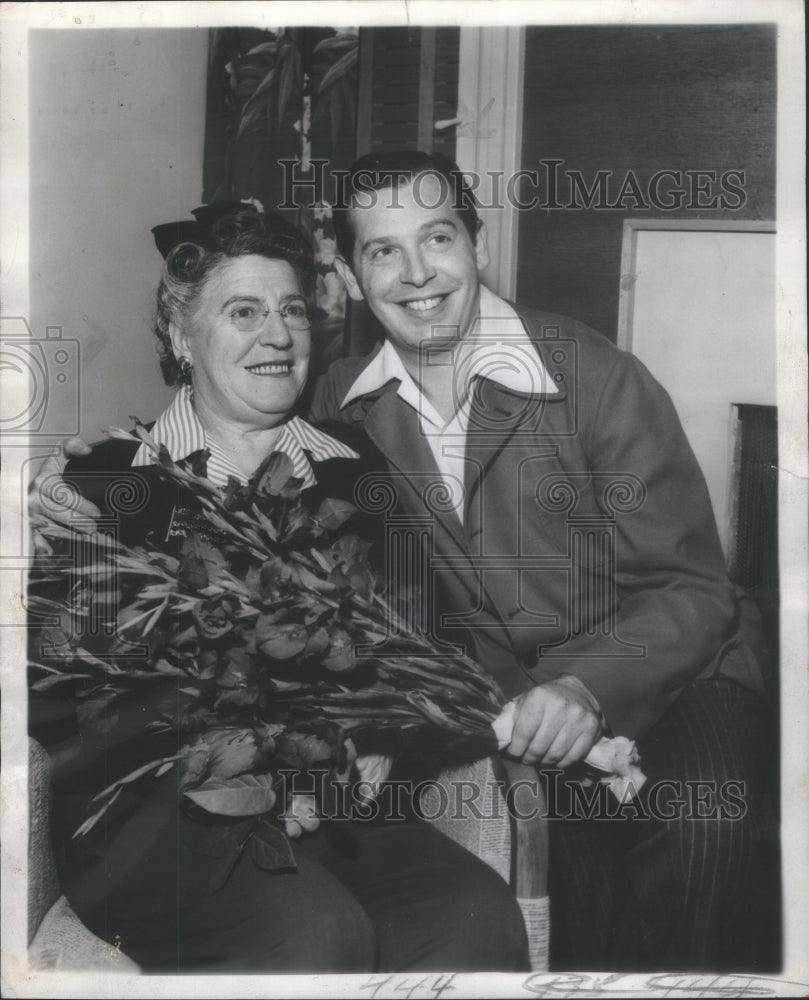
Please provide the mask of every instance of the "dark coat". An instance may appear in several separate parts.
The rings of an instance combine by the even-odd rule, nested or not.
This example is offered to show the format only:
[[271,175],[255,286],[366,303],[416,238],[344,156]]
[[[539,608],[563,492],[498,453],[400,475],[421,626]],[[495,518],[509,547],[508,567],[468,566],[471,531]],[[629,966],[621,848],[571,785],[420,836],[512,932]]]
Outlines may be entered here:
[[751,600],[730,584],[705,482],[668,395],[634,356],[618,349],[599,333],[570,318],[516,307],[559,392],[524,396],[488,379],[477,380],[466,443],[464,524],[452,513],[442,512],[428,486],[439,478],[432,452],[420,433],[416,412],[397,396],[397,381],[341,407],[343,398],[370,358],[338,360],[317,383],[311,410],[312,420],[335,419],[362,427],[387,460],[397,491],[396,514],[429,520],[432,533],[433,618],[447,638],[472,644],[473,655],[493,672],[509,696],[564,673],[579,677],[595,695],[613,732],[633,738],[643,736],[689,682],[721,674],[763,694],[757,613]]
[[[103,518],[111,518],[116,526],[117,536],[124,544],[133,545],[149,540],[158,546],[176,547],[167,537],[171,526],[176,521],[178,497],[175,489],[162,478],[154,465],[132,468],[131,464],[140,443],[117,439],[109,439],[96,444],[89,455],[71,459],[65,470],[63,478],[100,509]],[[323,422],[318,427],[359,452],[359,459],[337,458],[319,462],[308,456],[317,483],[306,491],[310,497],[325,496],[352,500],[355,481],[360,477],[384,467],[384,461],[360,428],[350,428],[335,422]],[[189,456],[187,461],[192,463],[196,456]]]

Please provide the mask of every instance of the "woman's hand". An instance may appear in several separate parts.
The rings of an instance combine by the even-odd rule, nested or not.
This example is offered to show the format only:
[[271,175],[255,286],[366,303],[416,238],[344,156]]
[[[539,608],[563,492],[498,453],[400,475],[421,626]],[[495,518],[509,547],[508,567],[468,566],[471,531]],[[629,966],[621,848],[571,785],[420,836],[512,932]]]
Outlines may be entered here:
[[[29,487],[29,516],[33,518],[45,516],[52,520],[80,531],[92,531],[90,524],[97,522],[101,515],[99,509],[89,501],[81,497],[63,481],[62,477],[68,458],[85,456],[92,450],[81,438],[72,437],[63,441],[56,452],[44,461]],[[48,554],[52,552],[50,545],[38,532],[33,531],[33,543],[35,551]]]
[[357,757],[355,764],[360,783],[364,783],[367,787],[359,797],[364,801],[369,801],[375,798],[379,793],[380,785],[386,780],[390,773],[392,765],[392,758],[386,755],[378,754],[371,754]]
[[283,816],[286,835],[291,838],[300,838],[304,832],[309,833],[314,832],[320,826],[320,819],[317,815],[317,809],[314,795],[309,793],[298,793],[292,792],[288,806]]

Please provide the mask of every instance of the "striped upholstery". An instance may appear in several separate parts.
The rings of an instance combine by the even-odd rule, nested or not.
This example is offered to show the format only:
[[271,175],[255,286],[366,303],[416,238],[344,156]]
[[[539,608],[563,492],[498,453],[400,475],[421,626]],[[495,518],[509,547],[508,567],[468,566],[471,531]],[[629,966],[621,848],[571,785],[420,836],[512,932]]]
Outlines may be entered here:
[[[547,888],[547,821],[540,815],[527,819],[509,819],[491,759],[486,758],[471,765],[444,771],[433,786],[426,782],[420,802],[424,817],[448,837],[480,858],[513,885],[525,921],[532,972],[547,971],[550,927]],[[537,786],[538,798],[532,803],[541,814],[544,801],[535,770],[520,764],[509,764],[506,778],[512,786],[516,781],[526,780]],[[474,799],[475,808],[465,802],[477,788],[483,792]]]

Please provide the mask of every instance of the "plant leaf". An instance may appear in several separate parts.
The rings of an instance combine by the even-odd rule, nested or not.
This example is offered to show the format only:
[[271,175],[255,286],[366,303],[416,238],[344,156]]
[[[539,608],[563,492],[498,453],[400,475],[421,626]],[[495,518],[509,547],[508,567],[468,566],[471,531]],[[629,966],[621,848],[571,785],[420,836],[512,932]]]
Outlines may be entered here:
[[250,855],[255,864],[264,871],[293,870],[297,869],[292,849],[286,836],[281,830],[263,819],[259,824],[258,828],[250,838]]
[[357,64],[358,58],[358,46],[355,44],[352,48],[336,61],[324,75],[321,81],[317,92],[318,96],[323,94],[333,83],[349,73],[353,67]]
[[357,36],[353,34],[338,31],[336,35],[323,39],[314,47],[313,52],[318,53],[336,51],[352,47],[356,47],[358,43]]
[[245,58],[258,54],[266,53],[275,56],[277,53],[279,44],[279,40],[277,38],[276,40],[259,44],[252,48],[245,54]]
[[285,52],[281,69],[277,110],[277,120],[279,128],[285,112],[296,88],[295,59],[296,49],[292,47]]
[[254,105],[271,89],[276,79],[278,68],[277,61],[270,70],[266,74],[257,87],[249,99],[248,104]]
[[357,508],[348,501],[327,497],[323,501],[318,508],[315,519],[320,525],[328,530],[335,530],[348,520],[357,512]]
[[66,674],[56,673],[58,674],[52,674],[32,684],[32,689],[39,691],[45,691],[62,682],[82,678],[89,678],[94,675],[86,674],[74,674],[70,673]]
[[210,779],[192,791],[186,791],[185,795],[208,812],[220,815],[237,816],[259,815],[272,809],[276,796],[272,788],[272,779],[267,775],[242,775],[226,780]]

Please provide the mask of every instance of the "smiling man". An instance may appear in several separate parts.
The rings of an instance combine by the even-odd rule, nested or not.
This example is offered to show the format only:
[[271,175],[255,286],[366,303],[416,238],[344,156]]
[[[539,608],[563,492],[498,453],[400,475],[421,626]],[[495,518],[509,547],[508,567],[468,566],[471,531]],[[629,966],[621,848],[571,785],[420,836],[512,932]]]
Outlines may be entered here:
[[[387,460],[397,499],[393,513],[429,526],[424,595],[441,640],[464,644],[517,702],[509,755],[539,767],[567,769],[581,761],[604,732],[637,740],[648,781],[632,814],[623,820],[551,821],[552,967],[584,969],[710,969],[755,967],[763,925],[770,917],[759,878],[777,843],[767,804],[764,750],[768,740],[756,615],[750,601],[730,585],[703,478],[667,394],[638,361],[577,320],[512,306],[481,285],[478,274],[488,263],[486,233],[457,165],[436,154],[393,152],[365,157],[356,163],[335,221],[340,255],[337,264],[352,300],[365,300],[386,331],[385,341],[369,357],[338,360],[316,386],[311,415],[362,425]],[[677,807],[677,792],[690,789],[689,781],[704,784],[702,814]],[[744,803],[730,818],[717,805],[728,782],[742,783]]]

